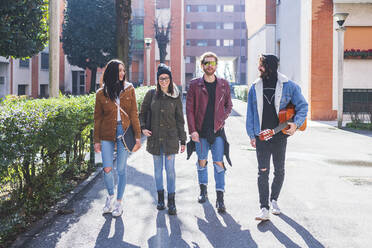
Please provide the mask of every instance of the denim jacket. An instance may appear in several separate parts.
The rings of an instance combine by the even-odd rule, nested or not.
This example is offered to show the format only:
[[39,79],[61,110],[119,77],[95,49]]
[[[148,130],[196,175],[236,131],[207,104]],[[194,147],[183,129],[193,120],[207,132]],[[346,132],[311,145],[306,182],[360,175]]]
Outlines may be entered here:
[[[292,121],[299,127],[302,125],[306,118],[308,110],[308,104],[305,99],[301,92],[300,86],[291,81],[284,75],[278,72],[278,80],[276,85],[275,96],[275,105],[276,113],[278,114],[280,110],[284,109],[290,101],[295,107],[296,113]],[[248,95],[247,113],[246,124],[246,130],[250,139],[253,139],[260,134],[262,124],[263,104],[263,82],[261,78],[258,78],[253,84],[250,89]]]

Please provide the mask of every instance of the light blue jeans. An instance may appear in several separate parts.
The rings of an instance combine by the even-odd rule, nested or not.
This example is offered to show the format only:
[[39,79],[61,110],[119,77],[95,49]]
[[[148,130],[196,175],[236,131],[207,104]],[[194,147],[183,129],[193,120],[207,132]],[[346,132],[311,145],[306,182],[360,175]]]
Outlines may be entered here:
[[[109,167],[113,168],[114,164],[113,162],[114,156],[115,142],[117,145],[117,156],[116,161],[118,178],[117,191],[117,199],[121,200],[123,196],[126,184],[126,174],[127,160],[129,153],[125,148],[123,144],[120,140],[116,139],[116,141],[111,141],[101,140],[101,148],[102,156],[103,168]],[[110,196],[114,195],[114,177],[112,169],[109,173],[104,172],[104,182],[107,190]],[[124,133],[122,126],[122,124],[118,122],[116,132],[116,138]]]
[[[195,142],[195,146],[197,155],[199,160],[208,160],[208,153],[211,149],[214,168],[214,176],[216,185],[216,191],[224,191],[225,187],[225,170],[214,162],[223,162],[224,148],[224,141],[222,137],[218,136],[215,141],[212,145],[208,143],[207,139],[204,138],[200,138],[200,142]],[[197,166],[198,178],[199,184],[203,184],[208,185],[208,171],[207,166],[203,167],[199,165],[199,161],[197,161],[196,166]]]
[[160,151],[160,155],[153,155],[154,167],[154,172],[155,180],[157,191],[163,190],[164,189],[163,184],[163,165],[165,165],[166,174],[167,182],[167,192],[170,193],[175,193],[175,175],[176,177],[175,168],[175,154],[173,154],[167,155],[163,153],[163,149],[161,147]]

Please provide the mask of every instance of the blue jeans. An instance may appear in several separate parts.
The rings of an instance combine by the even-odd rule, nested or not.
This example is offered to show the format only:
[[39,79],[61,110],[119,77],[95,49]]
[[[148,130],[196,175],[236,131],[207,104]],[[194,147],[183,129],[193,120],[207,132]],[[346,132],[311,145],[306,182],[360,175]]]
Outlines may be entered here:
[[165,164],[166,175],[167,181],[167,192],[170,193],[175,193],[175,154],[166,155],[163,153],[163,149],[161,147],[160,151],[160,155],[153,155],[154,165],[154,172],[155,180],[157,191],[163,190],[163,164]]
[[200,138],[200,142],[195,142],[195,146],[198,159],[196,164],[197,168],[199,184],[203,184],[208,185],[208,173],[207,166],[202,167],[199,163],[199,160],[208,160],[208,153],[211,149],[214,168],[214,175],[216,186],[216,191],[220,191],[224,192],[225,184],[225,170],[219,166],[216,162],[223,162],[224,148],[224,141],[222,137],[218,136],[213,144],[209,144],[205,138]]
[[[116,161],[118,178],[117,193],[117,199],[121,200],[123,196],[126,184],[126,174],[127,160],[129,153],[125,148],[123,144],[120,140],[116,139],[116,141],[111,141],[101,140],[102,160],[103,164],[103,168],[109,167],[113,168],[114,153],[115,143],[117,144],[117,156]],[[108,173],[104,172],[104,179],[105,185],[110,196],[114,195],[114,178],[112,170]],[[122,124],[118,122],[116,132],[116,137],[124,133],[123,129]]]

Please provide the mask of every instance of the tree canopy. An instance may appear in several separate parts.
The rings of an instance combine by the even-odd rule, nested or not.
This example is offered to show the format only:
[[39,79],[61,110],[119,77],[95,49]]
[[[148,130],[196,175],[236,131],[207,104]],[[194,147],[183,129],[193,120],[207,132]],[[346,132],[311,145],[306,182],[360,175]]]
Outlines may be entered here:
[[85,69],[87,68],[92,71],[91,92],[95,90],[95,85],[96,75],[95,76],[97,68],[102,67],[111,59],[116,56],[115,30],[116,32],[115,11],[115,4],[114,0],[68,0],[63,26],[62,36],[63,48],[68,60],[70,64],[78,66]]
[[0,56],[19,58],[30,57],[36,54],[44,49],[48,41],[48,27],[47,23],[48,15],[48,0],[1,0],[0,15]]

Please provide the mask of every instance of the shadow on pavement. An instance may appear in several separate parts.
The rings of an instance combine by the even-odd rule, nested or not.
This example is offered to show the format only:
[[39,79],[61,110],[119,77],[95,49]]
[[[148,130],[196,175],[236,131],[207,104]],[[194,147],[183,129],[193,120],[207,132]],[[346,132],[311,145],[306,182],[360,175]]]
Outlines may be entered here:
[[300,246],[295,243],[286,235],[282,232],[270,221],[261,221],[257,226],[258,230],[262,232],[265,232],[270,231],[276,237],[278,241],[284,245],[285,247],[289,247],[294,248],[292,247],[301,248]]
[[171,247],[190,248],[190,246],[182,239],[182,235],[180,226],[180,222],[177,216],[169,216],[170,228],[170,235],[166,223],[166,210],[158,211],[156,222],[156,235],[152,236],[148,241],[148,248],[160,248]]
[[308,247],[315,248],[324,248],[324,244],[323,246],[318,240],[314,238],[312,234],[302,226],[292,219],[286,215],[282,213],[278,216],[295,230],[303,239],[308,246]]
[[[148,175],[138,171],[135,167],[128,164],[127,169],[127,184],[130,184],[142,188],[150,193],[153,198],[153,203],[156,204],[157,202],[157,193],[155,185],[155,181],[153,177],[153,176]],[[153,167],[153,163],[150,164],[152,165],[148,165]],[[125,194],[124,192],[124,196],[125,198]]]
[[[93,202],[102,197],[99,192],[104,191],[106,196],[106,189],[103,180],[103,172],[91,185],[82,190],[74,200],[65,207],[68,209],[74,209],[73,213],[59,216],[31,240],[25,244],[26,247],[55,247],[60,240],[63,233],[67,232],[75,223],[79,222],[81,217],[85,215],[92,207]],[[108,234],[112,217],[105,216],[106,221],[101,230],[96,241],[96,247],[111,247],[104,244],[115,244],[117,240],[123,238],[124,228],[121,218],[117,218],[115,225],[115,234],[113,238],[107,239]],[[156,200],[156,192],[154,183],[148,183],[153,181],[153,177],[143,173],[128,165],[127,168],[127,184],[130,184],[138,186],[150,192],[154,199],[154,203]],[[115,191],[116,193],[117,181],[116,165],[114,170],[115,178]],[[122,247],[139,247],[126,244],[130,246],[119,246]],[[126,197],[124,192],[124,199]]]
[[[140,247],[123,241],[124,237],[124,225],[123,221],[121,217],[115,218],[113,218],[111,214],[106,214],[104,216],[106,220],[99,233],[96,240],[95,246],[96,248],[107,247],[112,247],[133,248],[137,248]],[[109,238],[111,224],[114,219],[115,223],[115,232],[113,236],[114,237]]]
[[[237,223],[229,213],[221,214],[226,226],[222,224],[218,217],[214,208],[208,200],[206,203],[202,204],[204,211],[206,220],[197,217],[197,223],[199,228],[205,235],[213,247],[247,247],[251,248],[258,247],[256,242],[253,239],[251,235],[249,230],[241,230],[241,225]],[[199,244],[193,243],[195,247],[199,247]]]

